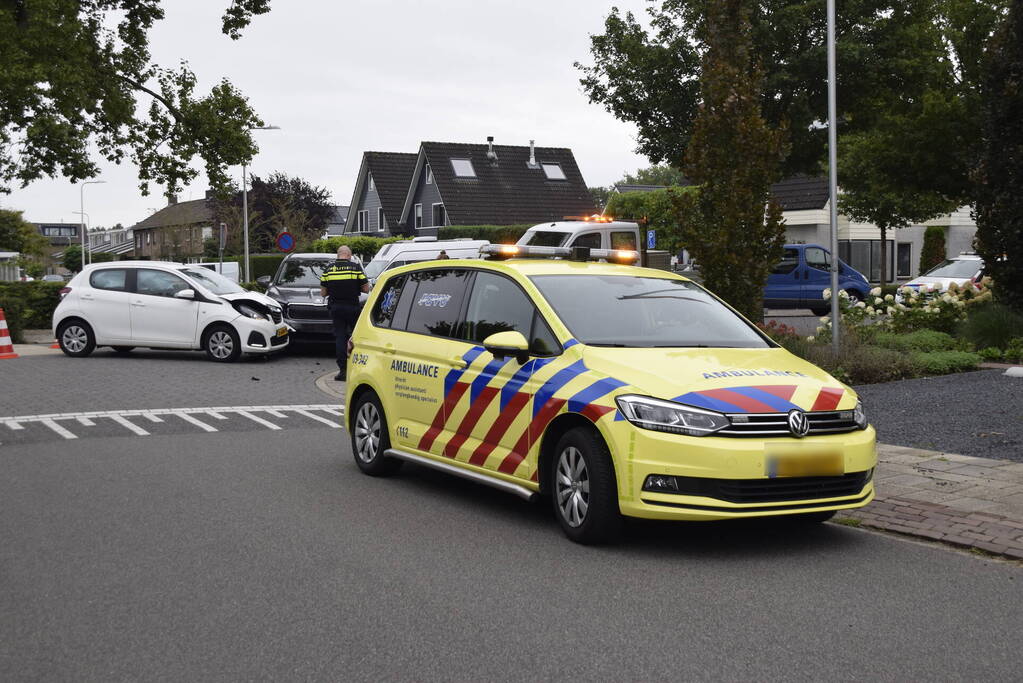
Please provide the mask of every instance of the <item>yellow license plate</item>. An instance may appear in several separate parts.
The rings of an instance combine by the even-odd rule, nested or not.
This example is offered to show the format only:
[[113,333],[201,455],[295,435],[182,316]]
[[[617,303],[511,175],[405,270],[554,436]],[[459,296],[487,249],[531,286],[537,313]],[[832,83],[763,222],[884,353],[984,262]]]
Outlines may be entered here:
[[827,453],[823,454],[807,453],[768,456],[765,461],[766,465],[766,476],[771,477],[799,477],[822,476],[835,476],[844,474],[844,460],[841,453]]
[[282,328],[277,329],[276,334],[277,337],[282,337],[286,335],[288,331],[286,327],[282,327]]

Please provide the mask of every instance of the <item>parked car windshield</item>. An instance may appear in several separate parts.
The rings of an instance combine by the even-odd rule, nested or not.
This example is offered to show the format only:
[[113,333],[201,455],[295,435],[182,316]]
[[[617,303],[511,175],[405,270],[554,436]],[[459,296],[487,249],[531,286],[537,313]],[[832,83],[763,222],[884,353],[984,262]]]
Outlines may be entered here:
[[538,230],[531,233],[524,243],[533,246],[555,247],[562,246],[570,236],[570,233],[550,231],[542,231]]
[[333,260],[296,260],[285,261],[284,268],[275,284],[282,287],[319,287],[322,274],[331,264]]
[[200,267],[186,268],[179,271],[200,284],[211,292],[218,295],[223,294],[243,293],[245,290],[236,283],[220,274],[214,271]]
[[530,278],[579,342],[596,346],[635,347],[666,347],[767,348],[771,346],[754,328],[695,283],[673,279],[610,275],[542,275]]
[[961,259],[959,260],[947,260],[935,267],[925,273],[924,276],[935,277],[960,278],[971,278],[982,268],[982,261],[971,259]]
[[365,267],[364,271],[368,279],[375,279],[383,272],[388,264],[388,261],[384,259],[371,260]]

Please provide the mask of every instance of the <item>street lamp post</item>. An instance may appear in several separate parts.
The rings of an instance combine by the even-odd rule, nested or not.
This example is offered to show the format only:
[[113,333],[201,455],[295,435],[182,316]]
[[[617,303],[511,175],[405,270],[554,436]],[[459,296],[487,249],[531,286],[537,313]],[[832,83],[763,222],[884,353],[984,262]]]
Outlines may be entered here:
[[[91,220],[88,214],[81,211],[71,212],[84,218],[85,232],[89,248],[89,256],[88,263],[91,264],[91,234]],[[86,254],[83,248],[83,256]]]
[[84,270],[86,263],[86,240],[84,202],[84,186],[90,184],[103,184],[107,181],[97,180],[92,181],[85,181],[80,184],[80,211],[81,215],[80,222],[82,253],[82,269]]
[[[243,163],[243,242],[244,264],[244,281],[247,282],[251,281],[250,272],[249,233],[248,208],[247,195],[247,165]],[[248,130],[281,130],[278,126],[255,127]]]
[[830,231],[831,263],[831,326],[833,350],[836,356],[840,351],[839,277],[838,241],[837,230],[837,142],[836,85],[835,11],[835,0],[827,0],[827,57],[828,79],[828,155],[829,159]]

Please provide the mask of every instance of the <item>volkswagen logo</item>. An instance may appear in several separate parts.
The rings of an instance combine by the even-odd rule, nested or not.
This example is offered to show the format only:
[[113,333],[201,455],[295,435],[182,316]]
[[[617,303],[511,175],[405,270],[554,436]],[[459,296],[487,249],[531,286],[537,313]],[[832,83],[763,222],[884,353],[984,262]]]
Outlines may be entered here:
[[794,409],[789,411],[787,418],[788,426],[790,433],[797,438],[801,438],[807,435],[810,429],[810,425],[805,413],[800,410]]

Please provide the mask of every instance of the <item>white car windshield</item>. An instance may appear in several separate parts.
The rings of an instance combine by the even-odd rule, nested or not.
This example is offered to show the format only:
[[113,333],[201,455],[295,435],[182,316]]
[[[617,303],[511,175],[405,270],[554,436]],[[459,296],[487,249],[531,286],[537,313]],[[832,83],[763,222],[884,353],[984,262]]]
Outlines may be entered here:
[[200,284],[212,293],[219,295],[226,294],[240,293],[245,291],[243,288],[229,279],[214,271],[200,267],[182,269],[179,271]]
[[554,247],[562,246],[572,234],[564,232],[538,230],[530,232],[527,238],[523,243],[529,245],[535,246]]
[[923,274],[928,277],[965,278],[971,278],[982,268],[982,261],[971,259],[958,259],[956,260],[947,260]]
[[530,278],[579,342],[595,346],[657,348],[684,348],[701,347],[724,348],[768,348],[772,346],[753,327],[696,284],[687,281],[662,278],[609,275],[543,275]]
[[374,279],[378,277],[385,269],[389,261],[382,259],[372,260],[365,266],[364,271],[367,277],[367,278]]

